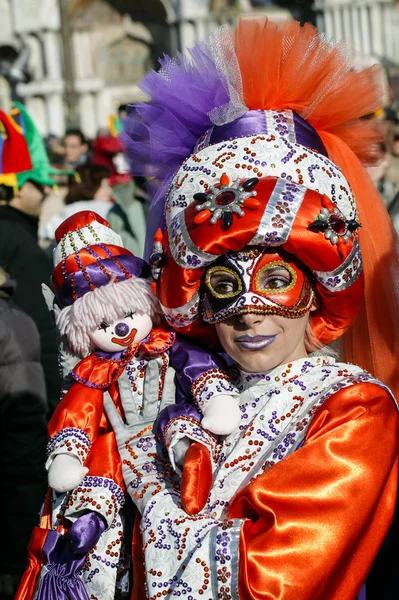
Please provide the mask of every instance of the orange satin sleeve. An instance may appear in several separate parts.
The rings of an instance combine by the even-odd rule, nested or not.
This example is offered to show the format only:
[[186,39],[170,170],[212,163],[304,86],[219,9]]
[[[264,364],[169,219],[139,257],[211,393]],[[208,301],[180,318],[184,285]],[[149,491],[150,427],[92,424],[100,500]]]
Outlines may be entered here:
[[85,465],[89,469],[88,476],[96,476],[111,479],[120,486],[124,492],[126,489],[122,474],[122,467],[114,433],[111,431],[98,437],[93,444],[87,458]]
[[385,390],[374,384],[362,383],[342,390],[333,395],[315,413],[302,447],[258,477],[232,500],[228,517],[247,519],[241,530],[239,565],[239,582],[240,600],[354,600],[368,572],[391,523],[395,505],[397,482],[397,456],[399,443],[398,412],[393,400]]
[[103,389],[90,388],[77,382],[75,382],[65,395],[57,407],[48,425],[48,430],[50,438],[63,429],[68,428],[79,428],[86,432],[92,443],[98,435],[103,413]]

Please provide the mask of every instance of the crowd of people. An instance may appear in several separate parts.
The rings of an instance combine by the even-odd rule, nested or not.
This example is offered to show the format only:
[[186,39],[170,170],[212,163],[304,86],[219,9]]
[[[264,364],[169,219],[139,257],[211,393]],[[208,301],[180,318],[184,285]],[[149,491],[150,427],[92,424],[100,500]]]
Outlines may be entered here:
[[381,116],[380,96],[368,69],[355,73],[341,49],[331,46],[310,26],[242,20],[233,35],[218,29],[209,46],[196,45],[190,60],[164,58],[159,73],[151,72],[143,82],[149,101],[129,112],[121,137],[104,129],[91,141],[78,129],[68,129],[62,141],[53,135],[44,141],[23,105],[16,102],[9,113],[0,112],[0,406],[2,425],[0,462],[4,485],[1,501],[0,600],[153,600],[157,598],[283,600],[393,600],[399,593],[399,572],[395,563],[399,532],[396,504],[399,433],[397,354],[399,347],[398,243],[393,229],[399,230],[399,120],[390,108]]

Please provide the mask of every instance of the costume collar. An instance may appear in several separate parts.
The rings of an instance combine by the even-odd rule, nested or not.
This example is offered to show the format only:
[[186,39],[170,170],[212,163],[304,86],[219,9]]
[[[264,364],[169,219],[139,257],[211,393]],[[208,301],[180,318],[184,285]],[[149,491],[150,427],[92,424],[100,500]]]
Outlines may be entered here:
[[140,343],[132,346],[121,352],[111,353],[107,353],[100,351],[95,351],[80,361],[70,374],[76,381],[88,387],[99,389],[106,389],[119,378],[125,367],[134,357],[138,356],[148,358],[161,354],[168,350],[174,343],[176,336],[175,332],[164,322],[152,330],[147,338]]
[[270,387],[279,387],[291,383],[299,377],[315,368],[335,364],[335,358],[315,352],[310,354],[305,358],[301,358],[261,373],[249,373],[241,369],[237,368],[238,374],[238,386],[241,391],[251,388],[260,384],[265,390],[265,386],[270,385]]

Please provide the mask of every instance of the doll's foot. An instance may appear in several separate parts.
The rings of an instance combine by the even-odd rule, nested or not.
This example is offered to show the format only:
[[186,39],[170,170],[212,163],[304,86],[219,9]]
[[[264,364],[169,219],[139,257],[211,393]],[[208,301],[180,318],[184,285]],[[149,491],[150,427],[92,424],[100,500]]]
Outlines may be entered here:
[[180,495],[182,504],[185,511],[190,515],[194,515],[200,512],[204,508],[210,492],[212,484],[212,465],[211,456],[208,448],[198,442],[193,442],[187,451],[185,457],[180,485]]
[[237,398],[222,394],[216,396],[210,400],[204,411],[204,416],[201,423],[202,427],[217,435],[228,435],[237,429],[241,420],[241,412],[239,407]]
[[88,468],[81,465],[78,459],[71,455],[59,454],[54,459],[48,470],[48,482],[50,487],[57,492],[63,492],[70,491],[79,485],[88,471]]
[[100,537],[106,528],[106,524],[103,518],[96,512],[90,512],[78,518],[73,524],[65,536],[65,541],[72,552],[77,555],[83,556],[93,548],[97,544]]

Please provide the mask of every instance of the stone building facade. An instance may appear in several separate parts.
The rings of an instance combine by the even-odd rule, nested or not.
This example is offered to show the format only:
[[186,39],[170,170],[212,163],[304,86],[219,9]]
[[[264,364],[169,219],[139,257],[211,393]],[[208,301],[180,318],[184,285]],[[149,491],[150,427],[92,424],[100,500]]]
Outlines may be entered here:
[[[258,0],[244,0],[0,0],[0,73],[9,71],[6,77],[0,77],[0,107],[8,108],[10,100],[10,70],[14,72],[15,92],[26,105],[43,135],[55,134],[62,137],[67,125],[73,124],[81,128],[87,136],[94,137],[100,128],[107,127],[109,115],[121,104],[134,102],[144,98],[136,83],[156,64],[157,57],[165,52],[174,54],[178,50],[192,45],[199,39],[203,39],[222,22],[233,21],[241,13],[268,12],[275,19],[289,18],[288,11],[266,5],[259,9]],[[67,38],[65,31],[65,13],[68,23]]]

